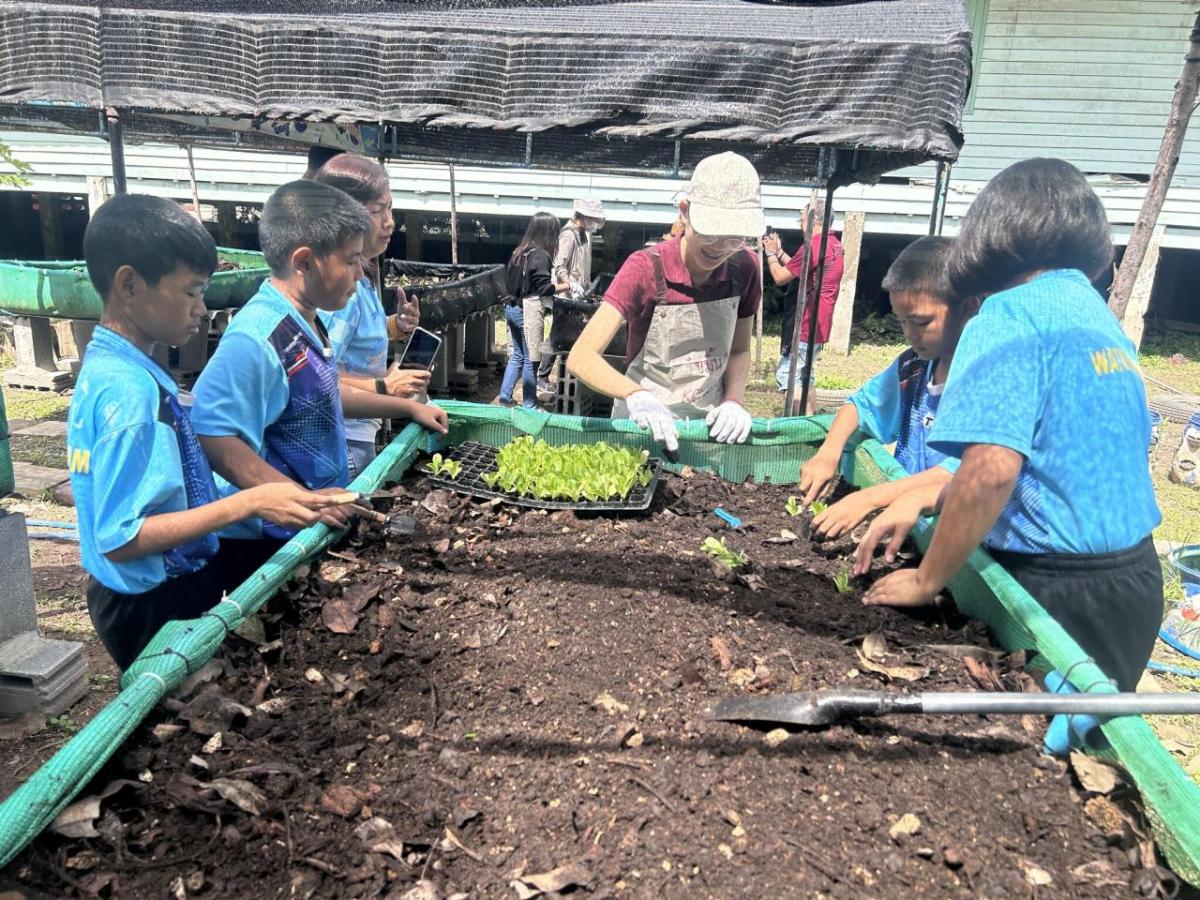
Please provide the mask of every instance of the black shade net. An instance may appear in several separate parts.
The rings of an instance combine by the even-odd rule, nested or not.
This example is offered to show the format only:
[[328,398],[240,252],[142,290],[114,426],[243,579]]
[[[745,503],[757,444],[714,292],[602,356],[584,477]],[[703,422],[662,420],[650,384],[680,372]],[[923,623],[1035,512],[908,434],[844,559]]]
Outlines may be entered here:
[[[744,0],[594,0],[587,2],[496,0],[175,0],[127,0],[96,4],[48,0],[0,4],[0,104],[48,102],[155,112],[393,124],[396,155],[617,171],[684,170],[709,151],[733,148],[752,156],[768,179],[803,182],[816,176],[817,147],[857,148],[834,181],[869,180],[890,169],[930,159],[954,160],[961,145],[961,110],[970,83],[970,36],[962,0],[863,0],[859,2],[748,2]],[[524,134],[535,133],[532,155]]]

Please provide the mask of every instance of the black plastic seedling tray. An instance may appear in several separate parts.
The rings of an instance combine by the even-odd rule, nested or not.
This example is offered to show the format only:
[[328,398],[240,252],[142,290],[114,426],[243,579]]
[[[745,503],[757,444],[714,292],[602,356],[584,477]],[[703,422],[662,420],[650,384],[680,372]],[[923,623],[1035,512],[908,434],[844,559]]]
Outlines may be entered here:
[[643,511],[649,508],[658,485],[660,473],[660,460],[652,457],[645,462],[651,473],[651,481],[645,486],[636,484],[625,499],[620,501],[571,501],[545,500],[513,494],[488,487],[481,477],[496,469],[497,449],[479,442],[467,441],[455,448],[448,458],[461,464],[462,468],[458,477],[453,479],[443,475],[426,475],[429,481],[441,487],[458,493],[484,498],[499,499],[512,504],[538,508],[589,511]]

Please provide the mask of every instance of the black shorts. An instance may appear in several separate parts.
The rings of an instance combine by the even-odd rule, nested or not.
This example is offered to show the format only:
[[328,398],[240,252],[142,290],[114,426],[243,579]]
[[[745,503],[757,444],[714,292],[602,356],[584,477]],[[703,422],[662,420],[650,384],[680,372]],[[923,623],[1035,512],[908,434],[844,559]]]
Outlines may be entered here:
[[283,545],[280,541],[264,540],[222,540],[216,555],[199,571],[171,579],[144,593],[131,595],[115,592],[89,576],[87,591],[88,611],[94,627],[112,657],[122,671],[132,663],[166,621],[194,618],[213,608],[225,593],[233,591]]
[[1127,550],[1102,554],[1026,554],[992,550],[987,551],[1068,632],[1104,673],[1113,679],[1122,691],[1134,691],[1150,656],[1164,616],[1162,570],[1150,536]]

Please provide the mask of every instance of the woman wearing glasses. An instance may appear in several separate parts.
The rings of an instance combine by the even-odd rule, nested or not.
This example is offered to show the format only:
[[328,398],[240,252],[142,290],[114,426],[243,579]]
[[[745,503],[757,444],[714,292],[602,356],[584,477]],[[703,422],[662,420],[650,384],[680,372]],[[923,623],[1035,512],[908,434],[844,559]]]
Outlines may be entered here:
[[[730,151],[704,158],[696,167],[680,206],[683,235],[630,255],[607,290],[604,302],[589,322],[568,357],[568,369],[593,390],[614,398],[613,418],[628,418],[646,429],[671,452],[679,448],[675,420],[704,418],[713,441],[744,442],[751,431],[751,416],[741,404],[749,374],[752,323],[763,293],[757,257],[746,249],[746,239],[763,234],[764,225],[759,178],[750,161]],[[626,370],[623,375],[603,358],[603,351],[623,324],[627,325]]]

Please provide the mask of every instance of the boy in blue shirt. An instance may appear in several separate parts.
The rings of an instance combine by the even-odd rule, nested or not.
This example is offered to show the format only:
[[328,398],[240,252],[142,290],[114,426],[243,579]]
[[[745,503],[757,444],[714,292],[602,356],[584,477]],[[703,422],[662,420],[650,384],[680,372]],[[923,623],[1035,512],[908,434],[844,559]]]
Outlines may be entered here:
[[955,298],[946,280],[946,266],[954,239],[930,236],[917,240],[902,251],[888,271],[882,283],[910,346],[885,370],[871,380],[839,410],[820,449],[802,469],[799,487],[806,505],[819,498],[834,480],[846,442],[859,429],[884,444],[895,443],[895,456],[910,476],[856,491],[818,515],[812,523],[815,536],[833,540],[855,529],[869,514],[905,499],[920,506],[933,502],[956,468],[958,462],[929,447],[927,438],[936,416],[942,392],[963,327],[978,310],[977,300]]
[[[960,457],[962,463],[940,501],[941,517],[920,568],[897,571],[874,584],[864,601],[902,606],[929,602],[981,543],[1124,691],[1133,690],[1150,655],[1162,617],[1162,575],[1150,532],[1161,521],[1145,461],[1150,419],[1135,349],[1090,281],[1105,272],[1113,260],[1110,230],[1101,202],[1078,169],[1061,160],[1033,159],[1014,164],[992,179],[969,209],[949,262],[950,285],[957,293],[985,297],[979,315],[965,328],[930,441],[935,450]],[[882,532],[861,544],[856,567],[864,569]],[[908,527],[905,522],[893,528],[893,539]]]
[[[310,181],[295,181],[278,188],[265,204],[259,228],[260,243],[272,274],[249,303],[236,314],[196,384],[195,430],[217,473],[242,488],[289,480],[316,491],[339,494],[350,480],[343,414],[355,418],[409,418],[440,434],[448,431],[445,411],[410,399],[365,391],[339,382],[337,361],[318,310],[339,311],[354,293],[362,272],[363,241],[373,226],[365,208],[339,189]],[[353,506],[326,511],[344,524],[354,512]],[[265,523],[263,535],[287,539],[291,533]]]
[[84,235],[84,251],[90,279],[104,302],[100,322],[86,352],[69,412],[67,457],[78,517],[82,562],[90,575],[87,591],[89,613],[98,634],[120,668],[127,668],[166,621],[201,616],[254,571],[278,547],[261,541],[219,540],[216,532],[251,516],[262,516],[292,528],[316,523],[322,509],[336,501],[281,483],[220,498],[210,468],[189,424],[188,399],[150,355],[155,342],[178,347],[195,334],[205,313],[204,288],[218,261],[214,242],[202,226],[170,200],[143,196],[121,195],[100,207]]

